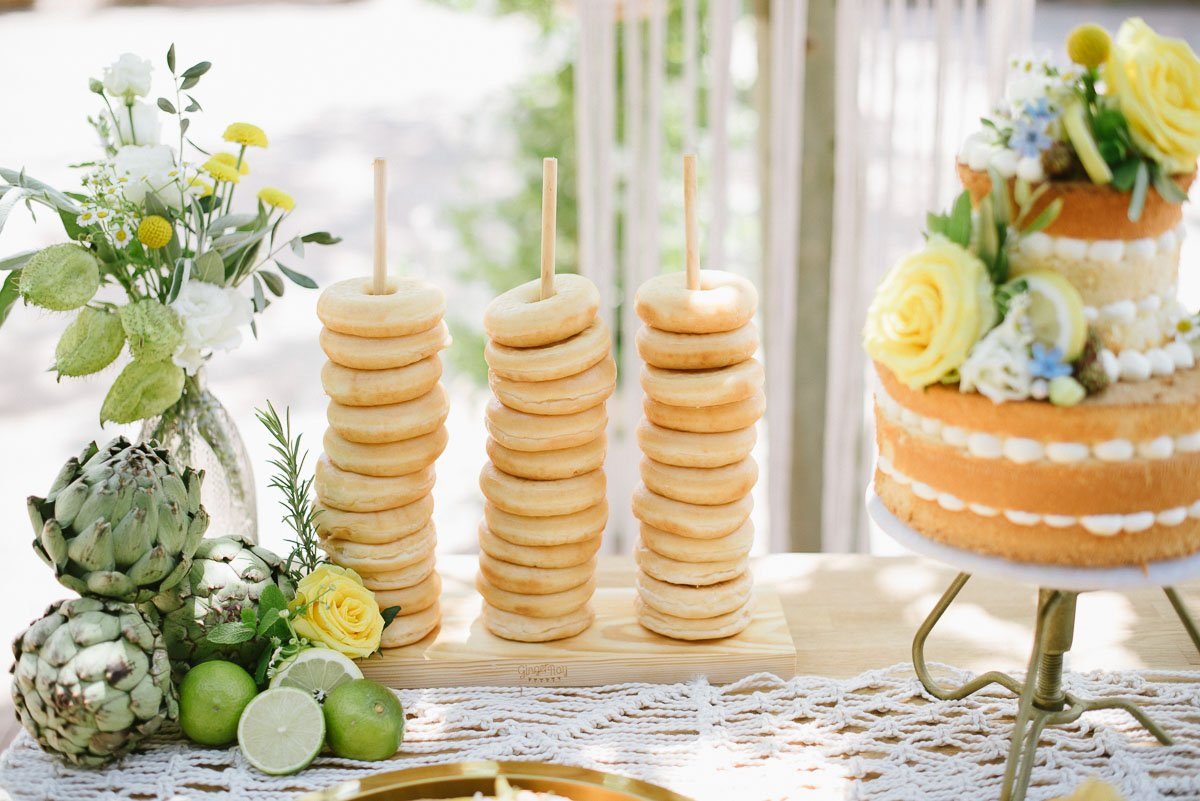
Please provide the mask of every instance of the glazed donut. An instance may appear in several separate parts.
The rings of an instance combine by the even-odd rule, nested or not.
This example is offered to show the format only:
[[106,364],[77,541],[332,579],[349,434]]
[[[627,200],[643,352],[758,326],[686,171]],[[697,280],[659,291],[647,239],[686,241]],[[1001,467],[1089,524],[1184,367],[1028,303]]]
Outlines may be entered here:
[[734,636],[747,628],[752,621],[753,599],[742,607],[729,613],[705,619],[693,619],[681,618],[665,614],[644,603],[638,596],[635,600],[635,610],[640,624],[648,630],[669,638],[688,641],[710,640]]
[[377,370],[361,370],[349,368],[327,361],[322,369],[321,378],[326,394],[335,401],[345,406],[361,407],[394,404],[412,400],[430,392],[438,382],[442,372],[442,361],[435,355],[402,367]]
[[499,444],[511,450],[534,452],[571,448],[595,440],[604,433],[607,423],[607,412],[603,403],[573,414],[557,415],[532,414],[509,408],[493,397],[487,405],[485,424],[489,434]]
[[360,577],[367,588],[374,591],[405,588],[421,582],[434,572],[436,560],[436,555],[431,551],[426,558],[400,569],[375,573],[365,572],[360,572]]
[[435,570],[421,581],[409,587],[374,591],[375,598],[381,611],[394,606],[400,607],[399,615],[409,616],[432,606],[436,603],[439,597],[442,585],[439,574]]
[[560,616],[539,618],[515,614],[495,607],[485,602],[483,606],[482,617],[483,624],[493,635],[505,639],[520,642],[544,642],[576,636],[586,630],[594,620],[594,613],[589,605],[585,605],[569,613]]
[[522,451],[507,449],[489,437],[486,444],[487,453],[493,464],[503,472],[516,477],[537,480],[551,480],[569,478],[599,469],[603,466],[606,454],[606,438],[603,434],[594,440],[575,447],[549,451]]
[[663,428],[642,420],[637,430],[638,443],[644,455],[660,463],[685,467],[713,468],[735,463],[749,457],[756,440],[756,430],[754,426],[727,432],[701,434]]
[[728,536],[744,524],[753,509],[753,500],[750,494],[729,504],[702,506],[681,502],[658,495],[639,485],[634,492],[632,502],[633,515],[643,523],[667,532],[698,539],[712,539]]
[[449,412],[449,401],[447,392],[441,384],[437,384],[430,392],[412,400],[384,406],[366,407],[346,406],[330,400],[327,410],[327,418],[330,425],[341,437],[352,442],[364,444],[390,443],[409,439],[433,432],[442,426]]
[[399,615],[384,629],[380,644],[380,648],[395,648],[413,644],[422,640],[438,628],[441,619],[440,612],[440,605],[436,602],[427,608],[409,615]]
[[386,477],[408,474],[432,465],[444,450],[448,440],[448,432],[444,425],[430,433],[409,439],[391,443],[368,444],[351,442],[342,437],[332,428],[327,429],[323,441],[324,451],[332,463],[343,470],[364,475]]
[[611,348],[611,339],[608,327],[604,321],[598,318],[580,333],[559,342],[537,347],[515,348],[490,341],[485,345],[484,356],[489,368],[497,374],[513,381],[547,381],[577,374],[596,364],[609,355]]
[[698,505],[718,505],[736,501],[750,492],[756,483],[759,471],[752,456],[737,462],[717,468],[682,467],[660,463],[644,457],[640,466],[642,481],[650,491],[668,498]]
[[753,580],[750,572],[744,572],[737,577],[725,582],[703,586],[684,586],[661,581],[644,573],[639,573],[636,580],[639,596],[649,606],[665,614],[688,619],[711,618],[732,612],[744,606],[750,599],[753,587]]
[[731,331],[706,334],[683,334],[664,331],[647,326],[640,327],[636,335],[636,344],[639,355],[648,364],[658,368],[680,370],[712,369],[729,366],[752,358],[757,350],[759,342],[757,327],[752,321]]
[[417,533],[428,523],[434,508],[433,494],[428,494],[404,506],[373,512],[350,512],[328,507],[318,502],[317,507],[320,512],[317,516],[316,524],[320,537],[365,544],[382,544]]
[[402,337],[426,331],[439,323],[445,311],[445,298],[441,290],[430,284],[416,279],[389,277],[386,283],[387,294],[376,295],[371,293],[372,277],[351,278],[331,285],[323,291],[317,303],[317,315],[326,328],[338,333],[362,337]]
[[318,338],[322,349],[330,361],[348,368],[366,370],[378,370],[402,367],[435,355],[451,344],[449,330],[444,322],[439,322],[429,329],[405,336],[372,338],[347,335],[323,327]]
[[606,485],[604,473],[601,469],[570,478],[547,481],[539,481],[519,478],[505,474],[488,461],[481,472],[479,481],[481,490],[486,498],[499,508],[512,514],[533,517],[546,517],[568,515],[598,504],[605,497]]
[[733,403],[696,408],[663,404],[649,397],[643,397],[643,408],[646,418],[653,424],[662,428],[697,433],[722,433],[752,427],[761,417],[765,410],[765,393],[759,389],[751,397]]
[[569,614],[586,605],[593,595],[596,588],[596,581],[594,577],[589,578],[586,582],[563,592],[539,595],[531,595],[509,592],[498,588],[491,584],[481,573],[476,578],[476,589],[487,604],[500,610],[527,617],[542,618],[551,618]]
[[601,535],[605,528],[609,511],[607,501],[602,499],[599,503],[577,512],[561,516],[529,517],[509,513],[488,502],[484,503],[484,521],[494,535],[516,545],[535,546],[547,546],[588,540]]
[[677,406],[699,408],[707,406],[718,406],[744,400],[762,391],[765,376],[762,364],[753,358],[731,366],[709,370],[667,370],[647,365],[642,366],[641,385],[647,396],[661,403]]
[[417,533],[387,543],[373,544],[356,543],[337,539],[326,539],[320,545],[334,563],[363,574],[393,573],[416,563],[423,561],[432,555],[436,546],[435,525],[430,521]]
[[534,595],[540,595],[564,592],[587,582],[594,577],[596,559],[594,557],[580,564],[561,568],[536,568],[509,563],[494,558],[485,552],[479,555],[480,571],[491,584],[500,589],[515,593]]
[[478,537],[480,549],[496,559],[512,564],[538,568],[563,568],[585,563],[594,557],[600,547],[602,538],[599,534],[589,540],[542,546],[529,546],[512,544],[493,534],[488,528],[485,522],[481,522],[478,529]]
[[334,465],[323,453],[316,463],[314,482],[315,493],[323,506],[350,512],[376,512],[406,506],[429,494],[433,489],[435,478],[434,467],[431,465],[417,472],[393,477],[366,476],[341,470]]
[[521,382],[509,380],[489,370],[489,384],[496,397],[506,406],[519,411],[541,415],[564,415],[577,413],[604,403],[613,393],[616,383],[616,363],[610,355],[595,365],[578,374],[554,380],[535,382]]
[[644,282],[636,293],[635,308],[638,315],[646,325],[667,332],[689,334],[704,334],[731,331],[743,326],[753,318],[757,307],[757,291],[748,280],[727,272],[715,270],[702,270],[700,274],[701,289],[689,290],[686,285],[686,273],[675,272],[658,275]]
[[667,532],[644,523],[640,525],[641,544],[658,554],[675,561],[686,562],[728,562],[742,559],[749,554],[753,544],[754,532],[753,522],[748,518],[740,527],[726,536],[708,539],[697,539]]
[[559,274],[554,277],[555,294],[547,299],[540,299],[540,278],[522,284],[500,295],[489,304],[484,313],[483,323],[486,334],[493,342],[511,347],[536,347],[559,342],[580,333],[592,323],[599,309],[600,297],[596,286],[585,277],[574,274]]
[[639,568],[649,576],[660,581],[683,586],[706,586],[731,581],[748,572],[749,561],[747,557],[721,562],[687,562],[674,560],[657,553],[640,544],[635,551],[635,559]]

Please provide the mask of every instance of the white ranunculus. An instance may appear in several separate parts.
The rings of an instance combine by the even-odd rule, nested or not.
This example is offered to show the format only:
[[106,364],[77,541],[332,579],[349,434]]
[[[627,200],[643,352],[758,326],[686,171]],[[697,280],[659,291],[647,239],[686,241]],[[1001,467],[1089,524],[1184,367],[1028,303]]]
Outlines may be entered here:
[[960,388],[962,392],[977,391],[998,404],[1006,401],[1023,400],[1031,397],[1034,378],[1029,353],[1033,338],[1028,322],[1029,294],[1021,294],[1011,300],[1008,312],[1001,324],[995,327],[974,345],[967,359],[959,368]]
[[[157,107],[145,102],[137,101],[128,106],[119,106],[114,109],[115,118],[111,120],[121,144],[158,145],[161,140],[161,124]],[[129,123],[132,116],[132,131]]]
[[134,97],[146,96],[150,92],[152,63],[132,53],[125,53],[104,70],[103,81],[105,89],[111,96],[124,98],[127,102]]
[[126,145],[118,150],[113,162],[113,170],[126,199],[133,203],[142,203],[148,191],[153,189],[169,204],[174,197],[174,205],[178,205],[178,189],[172,186],[178,175],[173,149],[165,145]]
[[197,280],[188,280],[171,306],[178,315],[183,327],[182,342],[173,356],[173,362],[192,376],[198,371],[207,357],[214,350],[231,351],[242,342],[241,327],[252,322],[253,308],[248,298],[233,287],[223,287]]

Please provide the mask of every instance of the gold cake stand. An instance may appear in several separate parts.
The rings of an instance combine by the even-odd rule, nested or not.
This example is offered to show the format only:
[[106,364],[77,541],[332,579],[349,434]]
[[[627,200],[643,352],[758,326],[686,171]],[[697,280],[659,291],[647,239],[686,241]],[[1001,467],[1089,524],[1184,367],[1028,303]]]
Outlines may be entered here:
[[[1084,699],[1066,691],[1063,685],[1064,660],[1073,645],[1076,604],[1080,593],[1092,590],[1154,586],[1162,589],[1198,651],[1200,647],[1200,631],[1173,585],[1200,576],[1200,555],[1136,568],[1082,569],[1024,564],[968,552],[932,541],[894,517],[870,487],[866,504],[872,520],[895,541],[919,554],[946,563],[960,571],[916,632],[912,652],[915,673],[928,693],[939,700],[960,700],[994,684],[1005,688],[1020,698],[1000,794],[1001,801],[1022,801],[1026,797],[1041,735],[1046,727],[1070,724],[1087,712],[1105,709],[1119,709],[1128,713],[1163,745],[1173,744],[1171,737],[1129,698]],[[1012,579],[1039,588],[1034,638],[1024,682],[1000,671],[989,671],[957,687],[941,685],[932,675],[925,658],[926,640],[974,573]]]

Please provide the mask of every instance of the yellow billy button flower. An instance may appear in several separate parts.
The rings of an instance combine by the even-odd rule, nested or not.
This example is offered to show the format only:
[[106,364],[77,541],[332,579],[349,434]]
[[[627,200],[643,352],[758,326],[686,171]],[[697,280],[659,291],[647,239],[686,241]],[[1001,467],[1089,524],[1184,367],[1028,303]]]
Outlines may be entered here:
[[158,249],[164,247],[171,241],[173,229],[169,221],[159,215],[150,215],[142,220],[138,227],[137,235],[140,242],[149,249]]
[[249,123],[239,122],[231,124],[226,128],[223,137],[226,141],[245,146],[251,146],[264,148],[268,147],[268,138],[262,129]]
[[257,195],[260,200],[268,206],[282,209],[287,212],[291,212],[295,206],[295,202],[292,196],[280,189],[273,187],[264,187]]
[[247,175],[250,169],[247,161],[243,158],[239,165],[237,155],[229,153],[221,152],[212,155],[212,159],[226,165],[237,168],[240,175]]
[[225,163],[215,157],[211,157],[204,164],[202,169],[216,181],[222,181],[235,184],[239,182],[240,178],[239,171],[233,165]]
[[213,192],[213,187],[212,185],[196,176],[194,176],[188,180],[187,185],[191,193],[201,198],[210,196]]
[[384,621],[373,593],[363,585],[361,578],[354,571],[331,564],[322,564],[300,580],[290,609],[294,612],[293,625],[297,634],[311,641],[328,647],[352,658],[365,658],[379,649]]
[[1087,68],[1098,68],[1107,61],[1111,46],[1111,39],[1107,31],[1102,27],[1094,23],[1088,23],[1079,26],[1072,30],[1068,36],[1066,44],[1068,56],[1075,63]]

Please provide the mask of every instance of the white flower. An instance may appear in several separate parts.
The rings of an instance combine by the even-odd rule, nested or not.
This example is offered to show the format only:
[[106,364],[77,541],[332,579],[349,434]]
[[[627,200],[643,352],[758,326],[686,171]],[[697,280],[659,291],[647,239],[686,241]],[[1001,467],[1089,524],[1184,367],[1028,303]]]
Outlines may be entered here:
[[135,239],[133,228],[128,222],[121,222],[110,231],[110,237],[114,245],[120,248],[127,248]]
[[[148,190],[162,190],[172,182],[172,175],[176,170],[173,149],[165,145],[127,145],[118,150],[113,162],[113,167],[119,181],[124,178],[123,191],[126,199],[133,203],[142,203]],[[169,202],[171,192],[159,191],[165,202]]]
[[[161,143],[161,126],[157,107],[143,101],[137,101],[129,105],[114,109],[115,118],[111,120],[118,135],[121,144],[156,145]],[[132,115],[132,132],[129,124]]]
[[1028,309],[1030,301],[1028,293],[1013,297],[1003,321],[975,344],[959,371],[961,392],[978,391],[996,403],[1012,400],[1022,400],[1031,397],[1034,380],[1031,368],[1030,347],[1033,341],[1033,335],[1028,324]]
[[128,103],[134,97],[146,96],[150,92],[152,63],[132,53],[125,53],[103,71],[103,79],[104,87],[111,96],[124,98]]
[[183,328],[183,339],[173,358],[173,362],[192,376],[197,372],[208,355],[215,350],[230,351],[238,346],[243,338],[239,327],[252,322],[253,310],[249,299],[232,287],[222,287],[196,280],[189,280],[183,286],[178,297],[171,305],[180,318]]
[[81,227],[87,227],[97,223],[96,212],[90,208],[85,208],[83,212],[76,217],[76,223]]

